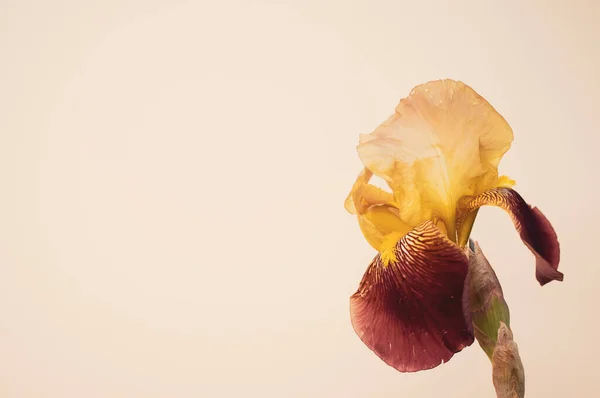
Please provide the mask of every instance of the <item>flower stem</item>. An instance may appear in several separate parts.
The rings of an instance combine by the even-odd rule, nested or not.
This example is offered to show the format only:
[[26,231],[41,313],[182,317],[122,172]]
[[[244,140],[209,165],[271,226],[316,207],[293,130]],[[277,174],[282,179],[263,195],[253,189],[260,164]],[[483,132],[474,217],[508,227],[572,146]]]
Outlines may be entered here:
[[467,285],[469,289],[468,299],[475,338],[492,363],[492,379],[498,398],[523,398],[525,391],[525,381],[524,370],[510,326],[510,315],[508,306],[504,298],[501,286],[495,273],[476,242],[470,239],[467,251],[469,259],[469,273],[467,279]]

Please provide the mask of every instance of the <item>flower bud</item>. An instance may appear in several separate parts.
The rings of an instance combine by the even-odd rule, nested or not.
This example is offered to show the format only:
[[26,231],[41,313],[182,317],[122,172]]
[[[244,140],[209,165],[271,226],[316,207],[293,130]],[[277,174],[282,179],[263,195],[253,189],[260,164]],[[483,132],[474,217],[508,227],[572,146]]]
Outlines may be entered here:
[[498,398],[522,398],[525,394],[525,382],[524,369],[519,354],[517,345],[513,340],[513,335],[510,329],[501,321],[498,333],[498,339],[492,357],[492,374],[493,382]]
[[499,328],[501,323],[510,325],[510,318],[508,305],[504,299],[502,289],[497,277],[478,244],[470,239],[468,252],[469,262],[469,272],[466,282],[469,289],[469,304],[475,337],[486,354],[491,359],[497,341]]

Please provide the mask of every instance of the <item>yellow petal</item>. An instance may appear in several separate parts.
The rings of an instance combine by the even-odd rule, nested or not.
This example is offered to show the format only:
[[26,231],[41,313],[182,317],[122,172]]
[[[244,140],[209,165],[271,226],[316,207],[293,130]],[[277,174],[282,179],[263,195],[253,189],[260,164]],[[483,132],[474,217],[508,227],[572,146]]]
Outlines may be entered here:
[[381,253],[385,252],[392,248],[400,238],[410,231],[411,228],[397,215],[397,210],[389,205],[380,205],[378,206],[373,206],[367,210],[362,214],[358,216],[359,225],[364,236],[371,246]]
[[399,239],[403,236],[411,229],[399,216],[399,210],[394,206],[392,194],[368,183],[373,173],[365,169],[358,177],[352,189],[345,202],[345,207],[347,211],[358,216],[359,225],[363,234],[368,242],[379,252],[384,252],[389,247],[393,247]]
[[366,168],[389,183],[394,193],[394,202],[399,210],[400,218],[410,225],[416,225],[421,221],[438,217],[445,223],[450,239],[456,240],[455,222],[457,202],[464,196],[473,196],[497,186],[498,180],[497,167],[502,156],[510,147],[513,137],[511,128],[501,115],[483,98],[472,89],[461,82],[450,80],[441,80],[423,84],[413,89],[409,97],[400,101],[395,113],[371,134],[361,136],[357,151]]
[[393,200],[392,194],[370,184],[369,181],[373,174],[373,173],[365,168],[357,178],[350,193],[346,198],[344,206],[347,211],[352,214],[360,214],[365,212],[370,206],[388,203]]

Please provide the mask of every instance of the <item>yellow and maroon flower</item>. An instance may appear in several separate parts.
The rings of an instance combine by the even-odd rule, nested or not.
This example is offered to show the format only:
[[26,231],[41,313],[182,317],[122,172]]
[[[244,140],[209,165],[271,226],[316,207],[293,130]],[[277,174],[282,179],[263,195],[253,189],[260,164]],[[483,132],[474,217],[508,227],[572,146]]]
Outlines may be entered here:
[[[560,252],[556,235],[550,223],[538,209],[527,204],[517,192],[511,189],[515,181],[497,174],[499,162],[512,143],[513,133],[505,119],[483,98],[467,85],[453,80],[431,81],[414,88],[408,97],[401,100],[393,115],[371,133],[362,135],[357,150],[364,167],[345,202],[345,209],[357,216],[360,228],[366,239],[378,252],[364,275],[357,291],[351,298],[351,318],[354,329],[363,342],[389,365],[404,373],[433,368],[471,344],[474,338],[465,283],[469,266],[465,248],[479,207],[486,205],[499,206],[509,214],[524,243],[536,256],[536,277],[541,286],[553,280],[563,280],[563,274],[557,270]],[[382,178],[390,188],[389,192],[368,183],[373,175]]]

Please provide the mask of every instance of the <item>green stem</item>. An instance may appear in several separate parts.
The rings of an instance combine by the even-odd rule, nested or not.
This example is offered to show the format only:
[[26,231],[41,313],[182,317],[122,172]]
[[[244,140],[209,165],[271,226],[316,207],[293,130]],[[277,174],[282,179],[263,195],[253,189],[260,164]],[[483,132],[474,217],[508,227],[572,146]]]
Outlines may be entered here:
[[524,370],[510,326],[510,315],[508,306],[504,298],[501,286],[495,273],[476,242],[470,239],[467,251],[469,258],[469,273],[468,277],[469,295],[469,302],[475,338],[492,363],[492,377],[498,398],[523,398],[525,390]]

